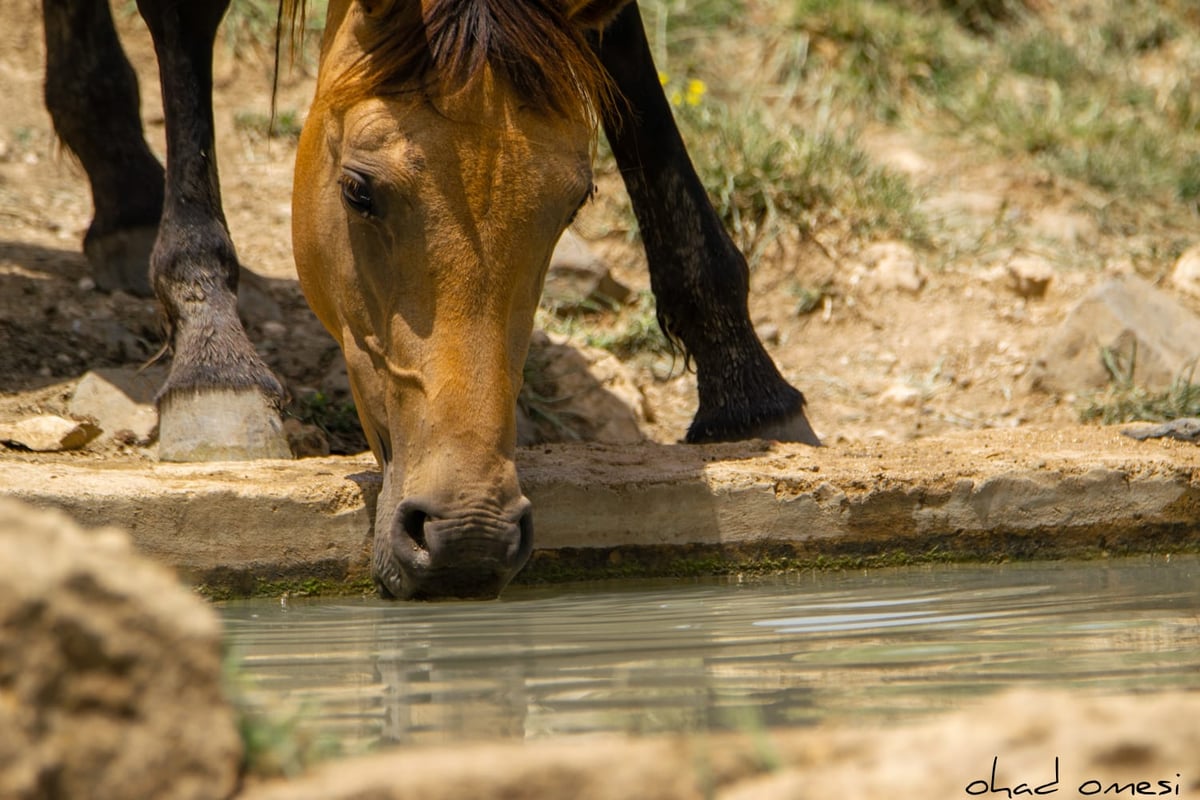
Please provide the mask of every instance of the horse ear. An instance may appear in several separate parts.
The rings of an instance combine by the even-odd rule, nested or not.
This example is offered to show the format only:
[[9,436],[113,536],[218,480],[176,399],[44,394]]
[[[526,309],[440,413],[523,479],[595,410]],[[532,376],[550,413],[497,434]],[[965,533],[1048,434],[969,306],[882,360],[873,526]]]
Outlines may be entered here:
[[631,0],[565,0],[567,18],[579,28],[594,30],[603,30],[612,20]]

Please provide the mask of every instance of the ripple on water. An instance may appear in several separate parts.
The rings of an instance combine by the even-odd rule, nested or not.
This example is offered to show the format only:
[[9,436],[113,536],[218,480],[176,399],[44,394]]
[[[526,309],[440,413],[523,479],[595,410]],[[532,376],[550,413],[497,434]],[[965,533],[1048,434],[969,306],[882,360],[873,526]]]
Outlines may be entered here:
[[849,573],[811,573],[741,581],[638,582],[510,590],[501,602],[398,604],[375,600],[247,601],[222,604],[228,639],[257,704],[300,707],[309,726],[338,738],[352,750],[384,743],[476,738],[516,738],[599,731],[654,731],[807,724],[830,718],[873,722],[953,707],[971,697],[1013,685],[1056,686],[1111,693],[1196,685],[1200,667],[1200,558],[1174,558],[1103,562],[921,568]]

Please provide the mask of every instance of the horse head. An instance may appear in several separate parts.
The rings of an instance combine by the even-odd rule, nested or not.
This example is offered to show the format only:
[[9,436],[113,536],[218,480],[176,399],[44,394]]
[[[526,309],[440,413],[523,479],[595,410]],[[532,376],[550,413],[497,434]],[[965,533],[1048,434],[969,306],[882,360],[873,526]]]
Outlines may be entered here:
[[543,280],[556,240],[592,192],[591,165],[598,121],[608,97],[606,75],[585,39],[625,4],[620,0],[344,0],[330,3],[316,94],[299,146],[295,176],[293,242],[301,285],[315,312],[342,347],[359,416],[384,477],[375,520],[374,578],[383,595],[402,598],[495,597],[527,560],[533,547],[530,503],[520,489],[515,464],[515,405]]

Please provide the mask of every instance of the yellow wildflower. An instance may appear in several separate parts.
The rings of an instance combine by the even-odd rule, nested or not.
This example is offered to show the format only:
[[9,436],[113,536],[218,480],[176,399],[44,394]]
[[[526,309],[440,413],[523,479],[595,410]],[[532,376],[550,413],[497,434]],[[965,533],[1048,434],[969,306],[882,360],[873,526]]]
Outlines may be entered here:
[[690,106],[698,106],[707,91],[707,86],[704,81],[697,79],[693,79],[688,82],[686,89],[686,103]]

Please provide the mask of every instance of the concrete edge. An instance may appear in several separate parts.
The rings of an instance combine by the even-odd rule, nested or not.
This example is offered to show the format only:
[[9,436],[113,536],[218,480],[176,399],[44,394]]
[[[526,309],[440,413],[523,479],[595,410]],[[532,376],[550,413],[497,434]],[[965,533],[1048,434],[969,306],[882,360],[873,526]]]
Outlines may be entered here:
[[[886,463],[875,451],[823,450],[757,444],[703,448],[650,445],[634,448],[563,446],[521,452],[521,485],[534,503],[538,548],[519,581],[530,582],[606,577],[710,574],[819,567],[864,566],[935,561],[982,561],[1200,551],[1200,448],[1182,449],[1168,459],[1158,449],[1134,448],[1082,458],[1069,450],[1056,461],[1026,465],[998,458],[984,445],[977,456],[958,453],[954,467],[932,474]],[[381,480],[372,460],[356,458],[190,465],[137,462],[98,465],[76,461],[0,461],[0,494],[63,510],[87,526],[116,526],[130,531],[140,551],[177,569],[184,580],[217,597],[295,591],[318,593],[369,591],[371,519]]]

